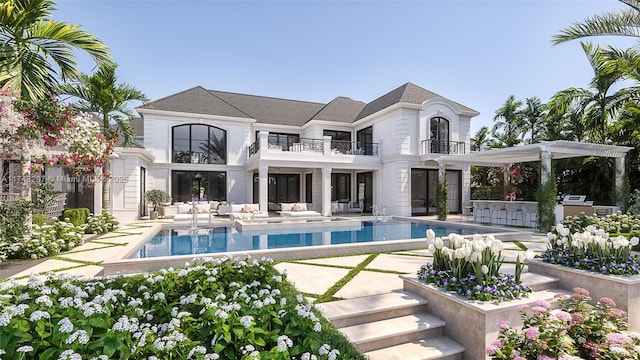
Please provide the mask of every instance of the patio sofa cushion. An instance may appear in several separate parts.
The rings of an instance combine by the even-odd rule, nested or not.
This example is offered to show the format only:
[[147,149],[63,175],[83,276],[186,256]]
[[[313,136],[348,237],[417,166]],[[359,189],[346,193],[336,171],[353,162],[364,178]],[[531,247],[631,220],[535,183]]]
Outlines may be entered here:
[[317,216],[321,216],[321,213],[312,210],[308,210],[307,203],[282,203],[281,208],[282,210],[278,212],[283,216],[292,217],[302,217]]

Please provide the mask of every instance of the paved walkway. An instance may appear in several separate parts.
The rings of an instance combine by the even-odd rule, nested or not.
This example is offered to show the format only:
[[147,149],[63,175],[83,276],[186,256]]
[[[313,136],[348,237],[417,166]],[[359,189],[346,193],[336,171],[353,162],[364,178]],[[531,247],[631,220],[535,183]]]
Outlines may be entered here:
[[[310,259],[283,261],[276,264],[276,269],[288,272],[288,279],[311,301],[324,302],[389,292],[402,289],[401,274],[415,274],[422,265],[431,261],[427,250],[420,250],[377,253]],[[99,236],[90,236],[86,243],[69,251],[50,258],[37,260],[21,260],[8,265],[0,263],[1,278],[8,278],[24,283],[30,274],[34,273],[42,275],[52,271],[91,277],[100,275],[103,269],[100,265],[107,260],[122,257],[123,254],[132,250],[143,236],[152,230],[153,222],[136,222],[123,225],[113,232]],[[546,248],[546,238],[542,236],[535,236],[530,239],[505,242],[503,271],[509,271],[517,256],[529,248],[539,253]]]

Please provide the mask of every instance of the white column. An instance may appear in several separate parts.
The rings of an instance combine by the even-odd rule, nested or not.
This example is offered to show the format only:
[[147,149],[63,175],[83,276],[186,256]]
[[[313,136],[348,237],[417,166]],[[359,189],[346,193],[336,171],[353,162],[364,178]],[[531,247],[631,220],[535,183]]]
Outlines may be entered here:
[[260,152],[267,152],[268,150],[268,132],[264,131],[260,131],[258,134],[258,137]]
[[323,136],[323,155],[330,155],[331,153],[331,137],[329,136]]
[[616,205],[622,209],[624,205],[624,200],[623,196],[625,173],[625,157],[619,157],[615,159],[615,181],[616,201]]
[[268,211],[268,166],[264,165],[259,165],[259,203],[260,211],[264,212]]
[[321,169],[321,174],[322,180],[321,182],[322,186],[321,211],[323,216],[331,216],[331,176],[332,170],[329,166]]
[[550,152],[545,150],[540,153],[541,170],[540,183],[541,185],[545,184],[549,181],[551,180],[555,181],[555,179],[551,179],[549,178],[551,173],[551,154]]

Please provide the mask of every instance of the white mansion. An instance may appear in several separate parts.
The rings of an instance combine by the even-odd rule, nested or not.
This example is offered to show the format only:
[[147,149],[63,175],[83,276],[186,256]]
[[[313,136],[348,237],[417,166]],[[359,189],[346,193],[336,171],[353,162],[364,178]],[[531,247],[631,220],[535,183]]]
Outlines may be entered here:
[[[119,219],[135,219],[148,213],[143,195],[147,189],[165,189],[175,202],[198,200],[217,200],[232,203],[257,203],[262,211],[277,208],[277,204],[304,202],[312,209],[327,215],[356,206],[368,212],[390,215],[411,215],[435,213],[435,190],[438,173],[438,164],[435,159],[451,154],[469,153],[470,143],[470,121],[478,112],[408,82],[368,103],[338,96],[327,104],[226,92],[196,87],[149,103],[137,108],[142,118],[137,124],[139,147],[129,148],[116,147],[117,156],[111,163],[114,179],[127,179],[112,182],[112,211]],[[469,200],[470,178],[468,166],[446,165],[449,212],[460,212],[462,200]],[[100,188],[96,186],[94,204],[100,204]]]

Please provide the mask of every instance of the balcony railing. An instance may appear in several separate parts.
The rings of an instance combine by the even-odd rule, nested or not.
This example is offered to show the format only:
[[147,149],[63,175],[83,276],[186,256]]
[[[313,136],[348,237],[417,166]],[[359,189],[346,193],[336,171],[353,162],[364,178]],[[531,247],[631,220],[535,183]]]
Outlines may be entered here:
[[421,154],[465,154],[465,142],[460,142],[444,140],[423,140],[421,143]]
[[[324,139],[298,138],[296,142],[281,142],[275,143],[268,141],[268,151],[301,152],[309,152],[324,153]],[[373,156],[378,155],[379,143],[356,142],[332,140],[330,145],[332,154],[363,155]],[[261,150],[259,140],[257,140],[249,146],[248,155],[251,156],[257,153]]]
[[331,145],[332,153],[344,154],[353,155],[369,155],[371,156],[378,155],[378,143],[360,142],[343,141],[337,140],[332,140]]

